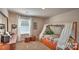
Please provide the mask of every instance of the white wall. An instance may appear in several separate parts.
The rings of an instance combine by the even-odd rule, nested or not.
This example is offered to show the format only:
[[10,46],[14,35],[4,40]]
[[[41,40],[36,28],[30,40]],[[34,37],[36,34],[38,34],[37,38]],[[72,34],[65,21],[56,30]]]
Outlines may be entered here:
[[79,9],[77,10],[75,10],[61,14],[55,16],[50,18],[50,20],[49,18],[50,23],[55,22],[59,22],[57,23],[62,22],[69,22],[78,21],[79,23]]
[[[32,34],[38,37],[42,30],[45,23],[45,19],[36,17],[33,17],[32,20]],[[33,27],[33,23],[36,22],[37,24],[37,29],[34,29]]]

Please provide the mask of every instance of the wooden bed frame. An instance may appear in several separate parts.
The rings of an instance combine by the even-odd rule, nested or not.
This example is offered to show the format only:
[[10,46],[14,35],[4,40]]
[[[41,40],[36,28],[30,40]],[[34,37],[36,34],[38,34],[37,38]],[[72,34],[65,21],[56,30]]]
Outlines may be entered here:
[[77,48],[74,48],[74,50],[78,50],[78,46],[77,37],[77,22],[73,22],[73,26],[74,30],[75,33],[73,34],[75,34],[74,37]]

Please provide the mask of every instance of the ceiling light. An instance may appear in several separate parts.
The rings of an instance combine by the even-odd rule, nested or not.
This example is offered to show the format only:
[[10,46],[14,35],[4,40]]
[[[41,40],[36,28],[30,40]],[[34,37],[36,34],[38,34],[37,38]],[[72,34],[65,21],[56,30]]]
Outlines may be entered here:
[[44,10],[46,8],[41,8]]

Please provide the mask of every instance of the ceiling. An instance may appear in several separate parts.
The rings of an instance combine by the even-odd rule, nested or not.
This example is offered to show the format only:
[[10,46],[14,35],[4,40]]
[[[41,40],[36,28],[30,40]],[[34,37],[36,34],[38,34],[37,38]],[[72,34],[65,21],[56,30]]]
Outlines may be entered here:
[[44,17],[49,17],[57,15],[63,13],[77,9],[75,8],[44,8],[46,9],[38,8],[9,8],[7,9],[11,12],[15,12],[23,15],[29,16],[33,16]]

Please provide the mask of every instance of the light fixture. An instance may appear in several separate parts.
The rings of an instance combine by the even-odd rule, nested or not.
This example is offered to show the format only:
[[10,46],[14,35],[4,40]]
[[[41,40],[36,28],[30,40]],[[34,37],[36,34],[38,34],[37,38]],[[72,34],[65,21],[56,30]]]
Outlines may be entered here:
[[41,8],[44,10],[46,8]]

